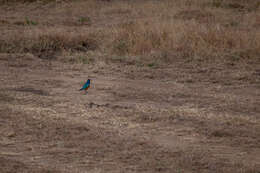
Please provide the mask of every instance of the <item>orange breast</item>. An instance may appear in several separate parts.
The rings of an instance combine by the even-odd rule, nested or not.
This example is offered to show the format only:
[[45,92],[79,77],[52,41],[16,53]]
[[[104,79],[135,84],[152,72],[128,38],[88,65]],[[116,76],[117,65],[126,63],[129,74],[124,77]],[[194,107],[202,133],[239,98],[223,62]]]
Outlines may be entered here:
[[90,86],[89,86],[84,90],[88,90]]

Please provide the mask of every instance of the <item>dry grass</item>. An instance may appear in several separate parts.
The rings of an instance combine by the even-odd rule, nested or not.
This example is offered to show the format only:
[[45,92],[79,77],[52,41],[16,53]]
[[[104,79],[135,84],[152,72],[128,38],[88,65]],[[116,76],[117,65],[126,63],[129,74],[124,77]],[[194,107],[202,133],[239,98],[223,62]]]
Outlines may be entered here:
[[[0,54],[2,81],[0,97],[2,125],[3,141],[12,141],[12,145],[7,145],[0,151],[3,171],[10,169],[9,162],[13,163],[13,170],[32,172],[39,166],[32,163],[32,154],[36,155],[35,163],[44,164],[49,169],[36,169],[40,172],[81,168],[90,171],[95,168],[109,172],[248,172],[254,173],[259,170],[259,127],[259,82],[260,72],[258,66],[260,62],[260,3],[255,0],[110,0],[0,0]],[[93,78],[93,86],[87,96],[77,91],[85,78]],[[57,61],[55,62],[41,60],[36,57]],[[24,152],[18,158],[18,149]]]
[[73,32],[68,32],[61,30],[52,30],[48,29],[47,31],[43,30],[36,29],[34,30],[27,30],[22,34],[17,32],[15,33],[10,33],[4,36],[0,41],[0,53],[32,53],[38,55],[42,55],[40,54],[46,55],[48,54],[59,53],[63,51],[68,51],[73,52],[77,51],[84,52],[91,50],[95,50],[98,46],[97,42],[94,40],[90,34],[86,34]]
[[1,0],[0,3],[3,4],[18,3],[26,3],[41,2],[48,3],[58,1],[56,0],[39,0],[41,1],[35,0]]
[[189,23],[183,22],[162,22],[158,21],[151,23],[144,23],[142,22],[126,24],[118,28],[114,28],[115,32],[113,32],[114,36],[113,44],[113,52],[121,54],[133,54],[137,55],[142,54],[148,54],[154,51],[175,51],[184,57],[199,58],[216,58],[224,56],[238,56],[238,58],[256,58],[260,53],[260,34],[255,35],[247,31],[239,30],[235,30],[230,28],[226,28],[218,25],[202,25],[194,21]]
[[[55,27],[51,28],[25,30],[21,36],[20,32],[16,34],[11,33],[6,35],[1,39],[0,46],[0,52],[31,52],[40,54],[45,52],[78,51],[94,50],[98,47],[102,47],[103,52],[108,52],[119,55],[149,55],[153,52],[176,52],[180,57],[195,59],[216,59],[220,58],[237,59],[255,59],[259,57],[260,53],[260,43],[259,21],[259,4],[254,1],[220,1],[222,0],[209,1],[205,0],[197,2],[189,1],[171,1],[157,2],[153,1],[143,2],[129,2],[117,1],[110,4],[106,2],[96,1],[92,0],[85,3],[80,1],[71,4],[65,8],[54,9],[50,9],[50,12],[60,15],[64,15],[67,19],[62,21],[72,24],[80,23],[78,31],[59,30]],[[98,27],[95,32],[102,33],[90,38],[88,32],[82,26],[86,18],[88,19],[88,25],[84,27],[90,27],[89,22],[96,24],[91,20],[94,18],[107,20],[112,23],[112,27]],[[86,8],[86,4],[92,7],[100,6],[98,10]],[[26,23],[41,23],[28,18]],[[124,18],[129,18],[120,22],[116,21],[119,17]],[[108,15],[115,19],[114,22],[107,18]],[[58,16],[56,19],[57,25],[61,19]],[[91,16],[80,16],[87,12]],[[238,11],[235,4],[241,4]],[[10,21],[2,19],[8,25]],[[41,26],[30,26],[32,27],[41,28]]]
[[[207,5],[210,1],[201,1],[197,2],[189,1],[182,2],[176,1],[166,1],[165,4],[148,3],[143,5],[147,11],[142,11],[143,15],[148,17],[144,19],[134,20],[114,27],[112,32],[113,38],[113,42],[111,43],[113,52],[119,54],[132,54],[136,55],[145,54],[149,54],[154,51],[173,51],[184,57],[204,59],[205,58],[218,58],[222,57],[239,59],[242,58],[257,58],[260,54],[260,32],[256,30],[256,26],[259,19],[258,11],[249,12],[247,11],[229,11],[229,9],[214,6],[215,1],[211,4]],[[240,3],[248,7],[248,8],[254,5],[253,1],[247,3],[243,1],[239,2],[226,2],[220,2],[224,4]],[[150,14],[148,11],[156,12],[159,17],[149,18],[154,14]],[[184,8],[182,9],[176,8],[176,4]],[[157,4],[160,9],[155,9]],[[135,13],[141,13],[136,9],[132,9],[138,11]]]

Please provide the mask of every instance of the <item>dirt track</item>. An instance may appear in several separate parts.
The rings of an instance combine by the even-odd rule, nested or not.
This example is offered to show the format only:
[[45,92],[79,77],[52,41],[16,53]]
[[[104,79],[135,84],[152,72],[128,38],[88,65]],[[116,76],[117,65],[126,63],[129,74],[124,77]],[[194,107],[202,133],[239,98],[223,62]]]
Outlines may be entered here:
[[[229,68],[222,66],[214,68],[205,66],[205,68],[193,67],[178,61],[170,66],[159,68],[140,68],[130,65],[111,64],[101,63],[86,65],[74,65],[55,62],[50,63],[33,56],[0,54],[0,73],[1,77],[0,96],[0,131],[1,135],[0,146],[0,172],[131,172],[246,172],[257,173],[260,169],[260,128],[259,124],[260,104],[259,72],[257,68],[240,71],[241,67],[247,69],[246,65],[236,65]],[[91,78],[93,82],[89,91],[86,95],[78,90],[87,78]]]

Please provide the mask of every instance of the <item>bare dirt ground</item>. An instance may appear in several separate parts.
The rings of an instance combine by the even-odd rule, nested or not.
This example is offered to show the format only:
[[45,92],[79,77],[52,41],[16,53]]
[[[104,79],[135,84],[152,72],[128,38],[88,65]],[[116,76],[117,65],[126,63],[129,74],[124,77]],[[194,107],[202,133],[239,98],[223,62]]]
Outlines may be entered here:
[[[201,173],[205,172],[212,173],[260,173],[260,65],[259,60],[235,61],[222,61],[213,63],[197,61],[190,62],[185,59],[170,54],[169,57],[173,57],[171,63],[146,66],[138,66],[130,60],[110,62],[101,59],[91,63],[69,63],[58,60],[45,59],[29,53],[0,53],[0,172],[6,173],[17,172],[35,172],[46,173],[50,172],[101,173],[109,172],[113,173],[132,172]],[[92,81],[92,85],[87,94],[78,90],[89,77]],[[98,21],[93,25],[105,27],[102,20]],[[18,28],[8,24],[7,31]]]
[[[233,67],[228,70],[220,69],[213,72],[201,71],[201,69],[184,67],[178,64],[162,69],[145,69],[128,74],[132,67],[116,66],[110,65],[98,71],[95,65],[69,65],[58,62],[54,62],[51,67],[43,60],[36,58],[17,55],[13,57],[1,54],[1,90],[0,94],[1,100],[1,138],[0,151],[1,165],[0,172],[162,172],[259,172],[260,166],[259,116],[260,112],[259,105],[260,98],[259,85],[259,71],[251,69],[245,72],[250,80],[237,79],[234,75],[240,71],[240,67]],[[87,78],[92,78],[92,87],[86,95],[77,90]]]

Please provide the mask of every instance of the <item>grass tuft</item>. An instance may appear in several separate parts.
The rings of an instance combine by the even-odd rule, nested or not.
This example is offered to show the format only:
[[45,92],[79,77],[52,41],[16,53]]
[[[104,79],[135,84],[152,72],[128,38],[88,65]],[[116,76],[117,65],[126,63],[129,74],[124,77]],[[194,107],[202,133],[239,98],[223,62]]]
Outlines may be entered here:
[[20,34],[17,33],[11,37],[5,38],[7,39],[0,40],[0,53],[32,53],[37,55],[49,53],[56,53],[64,51],[74,52],[72,51],[81,52],[86,52],[90,50],[94,50],[98,48],[97,41],[92,38],[92,37],[88,35],[84,35],[73,32],[74,33],[58,32],[45,32],[35,31],[34,33]]

